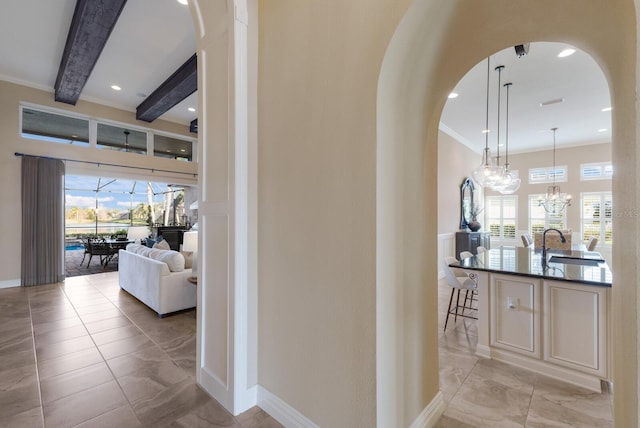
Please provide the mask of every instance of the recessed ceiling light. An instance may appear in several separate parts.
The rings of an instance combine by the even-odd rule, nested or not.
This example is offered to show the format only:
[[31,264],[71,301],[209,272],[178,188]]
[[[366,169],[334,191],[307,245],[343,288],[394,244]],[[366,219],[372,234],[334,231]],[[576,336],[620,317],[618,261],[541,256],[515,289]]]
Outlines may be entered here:
[[576,52],[576,50],[572,48],[567,48],[560,52],[557,56],[560,58],[568,57]]
[[186,150],[184,149],[180,149],[181,152],[186,152]]
[[188,4],[188,0],[176,0],[181,4],[186,5]]
[[503,147],[506,145],[504,143],[500,143],[499,145],[498,143],[498,147]]
[[605,107],[607,108],[604,108],[600,111],[604,112],[607,112],[612,110],[612,107]]
[[486,129],[481,132],[484,134],[490,133],[490,130]]
[[122,90],[121,89],[121,87],[117,85],[115,85],[115,84],[111,86],[112,89],[118,91]]
[[449,99],[453,99],[458,97],[460,95],[454,92],[451,92],[448,96]]
[[195,108],[191,107],[190,106],[187,110],[191,112],[195,112],[196,110]]
[[597,132],[605,132],[609,130],[606,128],[602,128],[597,130],[599,131]]

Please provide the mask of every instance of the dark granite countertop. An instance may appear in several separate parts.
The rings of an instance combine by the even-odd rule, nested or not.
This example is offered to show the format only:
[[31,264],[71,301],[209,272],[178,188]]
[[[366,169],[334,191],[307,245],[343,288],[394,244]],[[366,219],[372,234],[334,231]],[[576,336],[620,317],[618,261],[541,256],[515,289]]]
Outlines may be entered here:
[[503,246],[499,248],[489,250],[483,254],[451,264],[452,267],[462,267],[469,270],[483,271],[532,277],[555,280],[568,281],[590,285],[612,287],[612,274],[607,264],[598,252],[567,250],[547,250],[547,260],[553,256],[558,256],[596,260],[595,266],[587,266],[572,264],[549,262],[543,267],[541,250],[522,247]]

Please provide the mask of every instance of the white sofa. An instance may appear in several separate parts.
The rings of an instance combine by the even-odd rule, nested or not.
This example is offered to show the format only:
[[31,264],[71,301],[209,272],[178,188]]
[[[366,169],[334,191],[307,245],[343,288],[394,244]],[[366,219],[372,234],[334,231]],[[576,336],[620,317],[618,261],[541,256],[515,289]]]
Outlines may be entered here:
[[119,286],[155,311],[161,317],[174,312],[196,307],[196,286],[187,280],[193,274],[191,269],[184,269],[184,257],[178,252],[170,250],[151,249],[137,244],[129,244],[126,250],[120,250],[118,264]]

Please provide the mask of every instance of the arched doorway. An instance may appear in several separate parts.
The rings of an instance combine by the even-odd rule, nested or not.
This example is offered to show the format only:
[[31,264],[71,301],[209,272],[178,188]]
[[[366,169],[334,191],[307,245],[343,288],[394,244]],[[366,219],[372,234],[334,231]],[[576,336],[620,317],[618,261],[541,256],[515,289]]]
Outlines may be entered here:
[[[387,52],[380,74],[378,97],[377,194],[377,416],[378,426],[407,426],[417,419],[435,418],[442,406],[437,384],[436,289],[423,286],[436,280],[436,214],[427,206],[437,195],[432,173],[437,169],[437,139],[438,121],[447,95],[466,71],[493,52],[531,40],[552,40],[570,43],[591,54],[607,76],[613,103],[613,161],[616,172],[613,182],[614,199],[617,204],[614,227],[617,236],[638,236],[636,213],[637,189],[631,184],[636,182],[636,110],[634,98],[636,53],[635,38],[625,45],[625,34],[636,34],[635,4],[627,0],[586,10],[580,2],[521,4],[505,7],[503,2],[491,1],[474,4],[458,2],[444,4],[427,0],[414,2],[395,34]],[[637,273],[634,267],[637,254],[635,240],[614,243],[613,338],[616,425],[635,426],[637,422]]]

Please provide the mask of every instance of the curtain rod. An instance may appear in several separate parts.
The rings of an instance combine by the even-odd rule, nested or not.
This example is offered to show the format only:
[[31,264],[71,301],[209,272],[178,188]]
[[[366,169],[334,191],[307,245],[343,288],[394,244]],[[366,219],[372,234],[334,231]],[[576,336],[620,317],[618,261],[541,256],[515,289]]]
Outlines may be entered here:
[[15,156],[20,157],[45,158],[46,159],[59,160],[69,162],[73,162],[91,164],[99,166],[103,165],[108,166],[112,166],[121,168],[125,168],[143,170],[147,170],[153,172],[163,172],[175,174],[190,175],[197,178],[197,173],[181,172],[161,169],[144,167],[139,167],[131,166],[100,162],[79,160],[52,157],[48,156],[31,155],[17,152],[14,152]]

